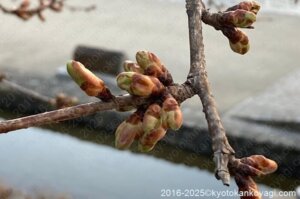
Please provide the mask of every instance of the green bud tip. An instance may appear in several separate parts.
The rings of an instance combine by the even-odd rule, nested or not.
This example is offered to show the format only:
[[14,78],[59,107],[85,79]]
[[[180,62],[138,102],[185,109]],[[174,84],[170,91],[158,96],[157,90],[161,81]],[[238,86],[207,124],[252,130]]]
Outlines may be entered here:
[[78,72],[79,68],[81,67],[79,62],[73,61],[75,60],[71,60],[67,62],[67,71],[71,78],[80,86],[85,82],[85,81],[82,77]]

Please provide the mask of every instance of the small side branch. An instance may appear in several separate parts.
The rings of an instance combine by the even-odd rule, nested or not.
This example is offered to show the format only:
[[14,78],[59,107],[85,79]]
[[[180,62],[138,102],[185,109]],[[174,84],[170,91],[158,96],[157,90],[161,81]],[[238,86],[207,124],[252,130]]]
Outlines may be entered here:
[[40,102],[45,104],[49,104],[52,108],[56,109],[61,108],[72,106],[78,104],[78,102],[77,98],[65,95],[64,93],[58,93],[55,98],[51,98],[47,96],[41,94],[33,90],[24,87],[6,79],[6,78],[5,74],[1,73],[0,74],[0,86],[4,86],[5,90],[13,91],[19,93],[23,96],[27,96]]

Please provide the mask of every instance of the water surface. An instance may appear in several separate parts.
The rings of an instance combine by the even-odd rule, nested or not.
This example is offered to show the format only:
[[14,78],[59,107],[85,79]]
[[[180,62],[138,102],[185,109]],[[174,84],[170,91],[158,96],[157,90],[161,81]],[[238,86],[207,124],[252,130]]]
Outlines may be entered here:
[[[0,180],[12,186],[26,190],[31,190],[42,189],[66,193],[76,198],[95,199],[103,198],[110,199],[129,198],[133,199],[148,198],[159,198],[161,194],[161,189],[195,189],[232,190],[237,189],[233,181],[230,188],[224,187],[210,172],[181,164],[176,164],[148,155],[133,153],[129,151],[120,151],[108,146],[96,144],[78,139],[69,135],[56,133],[47,129],[30,128],[9,133],[0,136]],[[272,190],[262,184],[262,190]]]

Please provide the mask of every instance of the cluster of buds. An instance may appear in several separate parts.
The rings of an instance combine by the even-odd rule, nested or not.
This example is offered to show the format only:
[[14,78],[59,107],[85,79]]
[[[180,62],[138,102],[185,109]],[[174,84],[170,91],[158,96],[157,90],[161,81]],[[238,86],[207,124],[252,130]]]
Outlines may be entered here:
[[117,83],[120,88],[127,91],[129,94],[143,97],[156,96],[161,95],[164,91],[166,86],[172,85],[173,81],[172,76],[156,55],[150,52],[146,51],[137,51],[136,56],[137,63],[130,61],[125,61],[123,67],[125,72],[120,73],[117,78]]
[[[166,88],[172,84],[173,82],[172,76],[156,55],[147,51],[139,51],[136,55],[137,64],[131,61],[125,61],[123,66],[125,71],[121,73],[116,77],[118,86],[122,89],[127,91],[131,96],[144,97],[149,99],[149,104],[139,106],[136,111],[127,119],[119,125],[116,131],[116,137],[115,144],[118,149],[128,149],[136,139],[139,142],[138,147],[140,151],[149,151],[153,149],[157,142],[164,137],[168,129],[177,130],[182,126],[182,113],[178,103],[174,97],[169,94]],[[83,91],[89,96],[96,97],[104,101],[107,101],[115,99],[103,81],[79,62],[75,61],[69,61],[67,64],[67,70],[70,76]],[[133,107],[129,106],[120,108],[119,111],[130,111]]]
[[228,8],[225,12],[221,13],[221,22],[223,27],[221,29],[223,33],[229,40],[230,46],[233,51],[240,54],[244,54],[247,53],[250,47],[248,36],[242,31],[237,28],[253,28],[252,24],[256,21],[256,16],[260,8],[260,6],[258,2],[254,1],[244,1],[232,7]]
[[118,126],[116,133],[116,137],[115,144],[117,148],[125,149],[130,147],[134,140],[138,140],[138,149],[144,152],[152,150],[159,140],[161,140],[165,135],[168,129],[177,130],[182,126],[182,113],[178,103],[174,97],[166,92],[166,87],[173,83],[172,76],[156,55],[147,51],[139,51],[136,55],[137,63],[130,61],[125,61],[123,66],[125,71],[119,74],[117,78],[117,83],[120,88],[127,91],[130,94],[134,96],[145,97],[151,97],[151,103],[147,106],[138,107],[138,110],[134,113],[125,121]]
[[116,131],[116,137],[115,144],[117,148],[122,149],[126,149],[130,147],[134,140],[138,140],[138,150],[145,152],[152,150],[159,140],[161,140],[165,135],[168,129],[177,130],[181,127],[182,123],[182,113],[179,106],[177,102],[171,95],[167,95],[164,99],[162,106],[156,102],[151,104],[145,109],[141,108],[139,109],[131,115],[130,115],[128,119],[120,124]]
[[124,72],[120,74],[119,74],[117,78],[117,82],[119,87],[124,90],[126,90],[129,94],[143,97],[156,96],[162,93],[165,89],[164,85],[156,78],[151,76],[144,75],[137,72]]
[[258,177],[273,173],[277,170],[277,164],[275,161],[268,159],[261,155],[251,155],[253,156],[243,158],[235,161],[234,169],[233,174],[234,174],[236,183],[242,196],[241,199],[245,199],[249,198],[254,199],[260,199],[262,198],[257,186],[252,177]]

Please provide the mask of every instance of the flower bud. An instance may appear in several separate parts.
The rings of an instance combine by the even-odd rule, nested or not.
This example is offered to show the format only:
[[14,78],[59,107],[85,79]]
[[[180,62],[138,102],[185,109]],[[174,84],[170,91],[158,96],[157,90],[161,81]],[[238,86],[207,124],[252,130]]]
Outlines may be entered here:
[[262,172],[263,175],[266,175],[272,173],[276,171],[278,167],[276,162],[270,159],[265,158],[263,155],[252,155],[252,156],[244,158],[241,159],[241,162],[254,168]]
[[162,115],[164,127],[169,128],[173,130],[177,130],[182,126],[183,120],[182,113],[177,101],[170,95],[169,94],[163,103],[163,110]]
[[112,95],[110,92],[106,87],[103,81],[100,79],[83,65],[79,62],[73,61],[69,61],[67,64],[67,70],[72,79],[76,82],[85,93],[89,96],[100,97],[98,98],[109,100],[107,99],[111,99]]
[[129,148],[135,139],[136,137],[140,137],[143,133],[142,122],[142,117],[137,113],[133,113],[127,120],[121,123],[118,127],[116,131],[116,135],[115,144],[116,148],[122,149],[126,149]]
[[117,84],[119,87],[120,88],[129,92],[130,90],[130,89],[132,82],[132,78],[135,73],[136,72],[123,72],[119,74],[116,79],[117,79]]
[[143,97],[148,97],[151,95],[153,96],[158,95],[163,92],[165,88],[157,78],[144,75],[134,72],[123,72],[118,75],[117,79],[117,83],[120,88],[127,91],[129,93],[133,95],[135,95]]
[[140,138],[138,146],[138,150],[143,152],[147,152],[152,150],[158,141],[162,139],[165,135],[166,133],[166,129],[165,129],[161,126],[155,129],[154,129],[147,133],[143,133],[145,134]]
[[144,70],[144,74],[147,75],[153,76],[157,78],[165,85],[169,85],[173,83],[173,80],[171,75],[169,72],[161,62],[159,58],[153,53],[146,51],[138,51],[136,55],[136,59],[141,68]]
[[257,1],[251,1],[252,5],[251,9],[249,10],[255,14],[257,14],[259,11],[261,6],[260,5]]
[[158,128],[160,125],[161,127],[161,107],[157,104],[151,104],[147,109],[144,115],[143,120],[143,129],[145,133],[149,133],[152,130]]
[[239,10],[231,11],[230,11],[223,13],[223,17],[224,25],[231,25],[236,27],[245,28],[250,27],[256,20],[256,15],[253,13],[249,11],[241,10],[243,9],[237,9]]
[[232,11],[240,9],[252,12],[252,13],[257,14],[260,9],[260,4],[256,1],[244,1],[240,3],[227,9],[226,11]]
[[124,71],[127,72],[136,72],[142,74],[144,73],[143,69],[137,64],[131,61],[127,60],[126,60],[123,65]]
[[227,27],[223,29],[222,30],[223,34],[229,39],[230,46],[233,51],[235,52],[243,55],[243,54],[247,53],[250,47],[249,40],[246,34],[242,31],[236,28],[231,27]]

